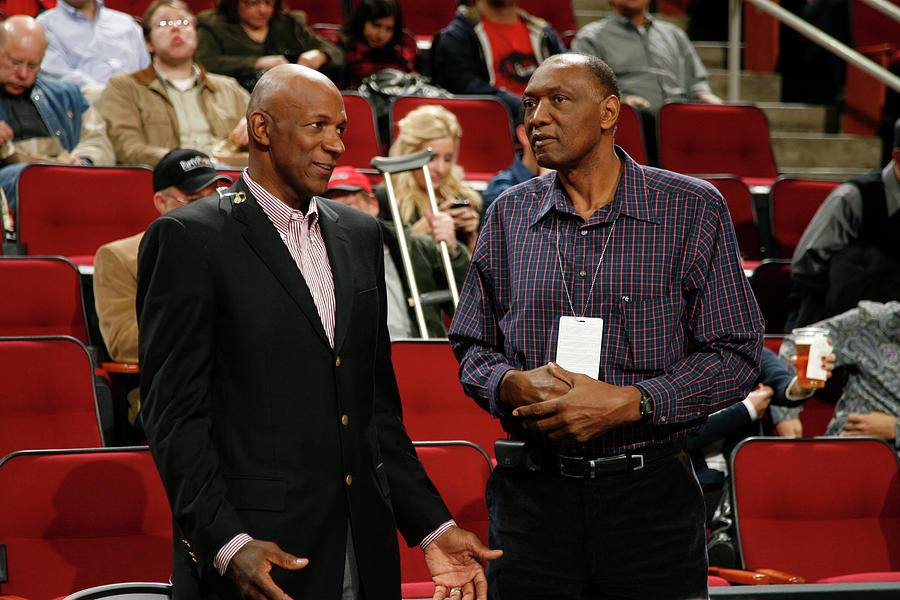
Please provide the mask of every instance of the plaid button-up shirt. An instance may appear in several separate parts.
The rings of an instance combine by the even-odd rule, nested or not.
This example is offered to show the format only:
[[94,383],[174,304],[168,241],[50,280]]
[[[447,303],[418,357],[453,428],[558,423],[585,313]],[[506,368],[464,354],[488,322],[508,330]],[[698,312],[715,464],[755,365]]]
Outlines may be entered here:
[[[508,369],[534,369],[554,360],[560,316],[573,316],[562,281],[565,277],[576,312],[605,320],[598,379],[619,386],[639,384],[655,401],[652,423],[624,424],[584,444],[585,456],[609,455],[628,449],[680,439],[688,430],[700,427],[708,414],[742,400],[758,374],[764,323],[743,271],[726,202],[712,186],[693,178],[638,165],[617,148],[625,165],[613,201],[583,220],[574,209],[555,173],[528,181],[503,193],[486,215],[449,336],[460,364],[460,375],[465,391],[513,431],[521,433],[497,403],[498,384]],[[603,246],[612,228],[611,236],[591,294],[591,283]]]

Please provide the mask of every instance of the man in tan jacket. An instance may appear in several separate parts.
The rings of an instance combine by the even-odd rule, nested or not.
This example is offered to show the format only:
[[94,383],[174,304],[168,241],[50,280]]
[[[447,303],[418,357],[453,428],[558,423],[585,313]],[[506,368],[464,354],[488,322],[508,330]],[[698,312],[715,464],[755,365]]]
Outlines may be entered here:
[[212,156],[216,160],[233,164],[241,164],[240,150],[247,148],[246,126],[243,118],[250,95],[232,78],[208,73],[193,59],[198,44],[194,15],[182,0],[156,0],[148,7],[143,20],[143,30],[152,61],[148,68],[128,74],[117,74],[110,79],[100,101],[100,108],[119,163],[155,165],[167,153],[175,147],[196,148]]
[[[95,255],[93,281],[96,311],[102,336],[112,359],[117,362],[138,363],[138,326],[135,307],[137,288],[137,265],[138,251],[143,233],[129,237],[111,242],[100,247]],[[187,149],[176,149],[165,155],[155,167],[153,180],[154,188],[153,203],[161,215],[195,200],[214,193],[217,185],[230,185],[230,180],[217,172],[211,159],[204,153]],[[129,394],[129,421],[133,424],[140,408],[138,389]]]

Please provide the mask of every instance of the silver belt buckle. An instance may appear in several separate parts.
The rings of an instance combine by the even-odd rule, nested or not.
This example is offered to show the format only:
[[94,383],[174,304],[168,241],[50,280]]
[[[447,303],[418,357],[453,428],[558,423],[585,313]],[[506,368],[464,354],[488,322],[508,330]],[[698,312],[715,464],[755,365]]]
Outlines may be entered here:
[[644,466],[644,457],[642,453],[637,455],[630,455],[630,459],[639,459],[639,464],[631,468],[632,472],[633,471],[641,470]]
[[[582,475],[571,474],[566,472],[566,461],[572,461],[583,460],[578,457],[574,457],[557,454],[557,459],[560,475],[568,478],[577,479],[583,479],[586,477]],[[593,479],[593,463],[591,466],[591,476]]]

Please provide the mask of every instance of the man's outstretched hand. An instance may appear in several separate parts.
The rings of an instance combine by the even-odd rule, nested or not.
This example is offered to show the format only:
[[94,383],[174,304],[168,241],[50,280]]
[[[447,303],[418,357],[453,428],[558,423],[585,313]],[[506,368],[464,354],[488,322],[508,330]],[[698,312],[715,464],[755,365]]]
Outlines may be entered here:
[[435,585],[433,600],[487,600],[487,582],[482,563],[499,558],[502,554],[502,550],[490,550],[481,542],[475,534],[457,527],[451,527],[427,546],[424,552],[426,563]]
[[272,568],[277,567],[289,570],[298,570],[304,568],[310,562],[305,558],[299,558],[281,550],[275,543],[258,540],[252,540],[243,546],[232,558],[228,565],[227,572],[235,582],[243,598],[248,598],[254,600],[291,600],[289,596],[275,584],[270,575]]

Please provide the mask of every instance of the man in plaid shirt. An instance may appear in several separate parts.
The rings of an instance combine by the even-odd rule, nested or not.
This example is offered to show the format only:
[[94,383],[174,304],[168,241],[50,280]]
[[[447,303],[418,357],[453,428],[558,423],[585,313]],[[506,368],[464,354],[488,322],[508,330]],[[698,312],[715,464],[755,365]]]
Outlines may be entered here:
[[743,270],[725,200],[708,184],[682,175],[638,165],[613,143],[620,103],[618,85],[608,65],[593,57],[566,53],[549,59],[535,71],[524,94],[527,135],[540,165],[557,171],[507,190],[488,211],[449,334],[467,393],[505,425],[511,439],[497,442],[498,467],[487,486],[491,546],[503,548],[505,556],[487,566],[491,598],[698,598],[707,596],[703,497],[682,447],[686,434],[701,427],[710,413],[742,400],[757,377],[764,325]]

